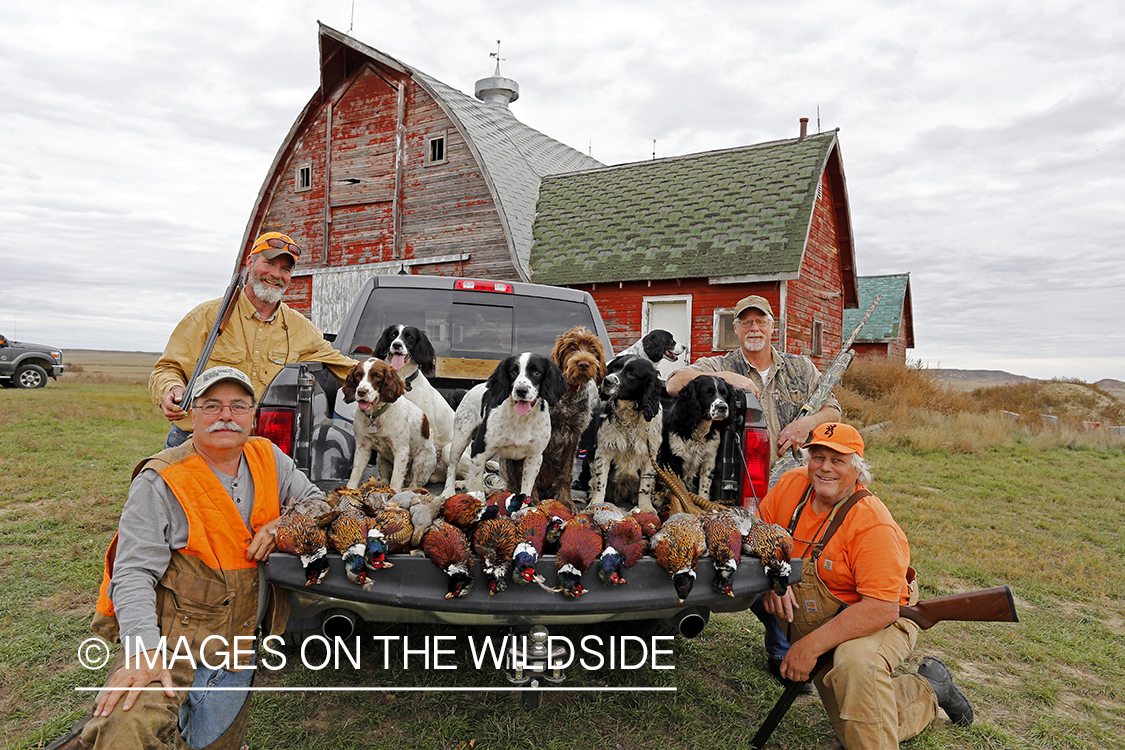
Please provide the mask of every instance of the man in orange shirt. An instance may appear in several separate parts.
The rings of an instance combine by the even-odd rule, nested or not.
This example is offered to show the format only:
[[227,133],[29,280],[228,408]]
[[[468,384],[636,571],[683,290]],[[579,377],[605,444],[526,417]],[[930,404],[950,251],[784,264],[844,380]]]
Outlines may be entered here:
[[779,668],[782,676],[793,681],[808,681],[820,656],[834,649],[831,667],[817,675],[814,681],[840,742],[846,749],[897,748],[899,742],[918,734],[935,719],[940,706],[955,724],[970,725],[974,711],[940,660],[926,656],[916,674],[892,676],[892,670],[908,657],[915,644],[919,628],[913,621],[899,617],[899,606],[915,603],[918,594],[907,539],[884,504],[864,487],[871,477],[863,457],[864,442],[856,429],[840,422],[819,425],[805,446],[809,456],[808,465],[785,473],[761,503],[762,520],[788,528],[803,561],[804,579],[780,597],[771,591],[763,595],[765,608],[788,629],[792,646]]

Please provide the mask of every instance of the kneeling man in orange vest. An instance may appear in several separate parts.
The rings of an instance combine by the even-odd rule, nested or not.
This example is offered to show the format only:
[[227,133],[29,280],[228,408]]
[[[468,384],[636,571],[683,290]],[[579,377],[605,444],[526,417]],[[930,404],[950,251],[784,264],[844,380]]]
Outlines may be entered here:
[[[198,379],[189,402],[196,427],[192,440],[142,461],[135,470],[117,534],[106,556],[106,568],[93,627],[106,641],[124,644],[76,747],[104,748],[162,747],[177,732],[177,747],[240,748],[249,706],[249,691],[186,691],[190,687],[249,687],[255,670],[257,633],[281,634],[289,612],[286,595],[267,584],[262,564],[276,548],[273,536],[283,504],[322,494],[271,441],[252,437],[255,406],[254,388],[243,372],[224,365],[206,370]],[[138,691],[134,688],[163,686],[163,690]]]

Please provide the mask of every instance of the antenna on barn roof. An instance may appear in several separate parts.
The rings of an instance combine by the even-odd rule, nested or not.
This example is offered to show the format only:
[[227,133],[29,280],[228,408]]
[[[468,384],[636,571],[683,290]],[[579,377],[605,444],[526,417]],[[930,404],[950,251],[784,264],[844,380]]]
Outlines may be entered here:
[[653,139],[653,143],[652,160],[655,160],[656,156],[656,139]]
[[823,132],[821,127],[821,123],[820,114],[819,103],[817,106],[817,132],[819,133]]
[[354,0],[353,0],[351,4],[351,17],[348,32],[349,36],[351,34],[354,26],[354,8],[355,4]]

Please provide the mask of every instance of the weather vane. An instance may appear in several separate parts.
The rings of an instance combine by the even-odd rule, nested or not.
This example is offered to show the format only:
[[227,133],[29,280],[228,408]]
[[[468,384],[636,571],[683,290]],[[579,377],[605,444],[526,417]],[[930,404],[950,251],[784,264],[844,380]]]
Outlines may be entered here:
[[497,43],[497,48],[496,52],[490,52],[489,54],[491,58],[495,58],[497,64],[496,65],[497,73],[500,68],[500,61],[505,58],[500,58],[500,41],[498,38]]

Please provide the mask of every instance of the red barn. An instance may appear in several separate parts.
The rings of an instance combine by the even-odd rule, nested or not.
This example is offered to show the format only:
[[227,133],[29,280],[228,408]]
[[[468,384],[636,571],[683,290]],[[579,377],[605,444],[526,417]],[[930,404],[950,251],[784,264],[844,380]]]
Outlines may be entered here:
[[361,284],[371,275],[400,272],[526,280],[537,192],[542,175],[603,166],[598,161],[518,122],[506,104],[519,96],[517,83],[497,75],[478,81],[479,101],[342,33],[323,25],[319,28],[321,83],[282,143],[259,194],[243,240],[247,245],[262,231],[286,231],[304,250],[285,300],[323,330],[333,332]]
[[852,346],[858,356],[876,359],[883,359],[905,363],[907,349],[914,347],[913,316],[909,274],[858,277],[859,305],[857,309],[845,311],[844,320],[844,335],[849,336],[877,296],[882,295],[882,299],[861,331]]
[[665,328],[690,345],[690,358],[720,354],[739,346],[731,330],[731,311],[738,299],[756,293],[770,300],[777,318],[774,343],[779,349],[808,355],[823,367],[840,349],[843,311],[858,304],[848,200],[837,135],[833,132],[751,146],[636,163],[544,178],[540,191],[531,266],[533,282],[584,288],[596,298],[616,348],[625,347],[652,328]]
[[653,328],[666,328],[690,345],[689,360],[736,347],[729,312],[739,297],[758,293],[771,300],[778,319],[775,343],[784,350],[807,354],[823,366],[840,347],[843,309],[858,306],[847,191],[835,132],[732,149],[609,167],[517,121],[507,105],[518,97],[518,84],[499,75],[478,81],[475,99],[342,33],[320,25],[321,83],[284,140],[263,184],[243,240],[248,244],[261,231],[285,231],[306,249],[285,300],[325,331],[334,332],[356,290],[370,275],[402,272],[522,280],[583,288],[595,296],[618,350]]

